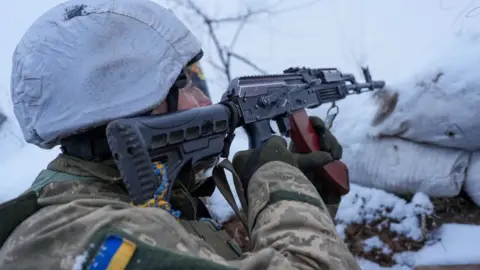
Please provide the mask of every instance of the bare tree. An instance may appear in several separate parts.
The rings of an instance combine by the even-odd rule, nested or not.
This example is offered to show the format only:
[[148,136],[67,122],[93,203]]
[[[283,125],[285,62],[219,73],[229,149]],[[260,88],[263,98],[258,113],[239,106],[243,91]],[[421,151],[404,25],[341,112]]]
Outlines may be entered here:
[[[213,15],[209,13],[207,9],[201,6],[207,2],[211,3],[211,1],[179,0],[164,0],[173,10],[178,11],[180,10],[185,12],[184,17],[189,18],[196,18],[196,22],[200,23],[203,27],[215,49],[216,59],[208,59],[209,64],[221,73],[227,82],[231,80],[233,76],[232,71],[232,63],[234,59],[250,67],[259,74],[266,74],[267,72],[251,60],[246,56],[235,52],[235,47],[244,29],[247,24],[257,22],[266,16],[271,17],[284,13],[304,8],[320,1],[320,0],[295,1],[291,0],[257,1],[254,0],[237,2],[241,5],[230,15]],[[225,25],[235,25],[235,31],[230,41],[222,40],[219,36],[219,29]],[[229,1],[228,5],[236,6],[234,1]],[[225,0],[221,3],[225,6]],[[290,4],[295,3],[295,5]]]

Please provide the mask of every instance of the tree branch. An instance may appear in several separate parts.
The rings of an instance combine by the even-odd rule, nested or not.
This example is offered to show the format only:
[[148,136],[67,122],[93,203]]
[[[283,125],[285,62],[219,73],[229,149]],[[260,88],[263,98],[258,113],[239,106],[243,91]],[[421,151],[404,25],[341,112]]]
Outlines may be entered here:
[[228,52],[228,56],[231,57],[235,58],[248,65],[254,69],[258,72],[263,75],[268,74],[267,72],[256,65],[248,59],[245,57],[237,54],[233,52]]
[[[262,15],[277,15],[281,13],[285,13],[311,5],[319,1],[320,0],[315,0],[296,6],[282,9],[278,8],[287,0],[278,0],[271,4],[265,7],[254,9],[247,5],[246,10],[235,16],[215,17],[209,15],[193,0],[179,0],[174,1],[177,6],[179,5],[189,10],[199,17],[200,17],[213,44],[220,63],[216,63],[213,61],[208,61],[212,66],[223,74],[228,82],[232,79],[232,73],[231,68],[233,59],[237,60],[247,65],[261,74],[266,74],[268,73],[245,56],[239,54],[234,52],[234,48],[240,37],[242,31],[247,23],[251,22],[252,18]],[[215,27],[221,24],[230,24],[233,23],[238,23],[238,25],[231,41],[225,45],[221,42]]]

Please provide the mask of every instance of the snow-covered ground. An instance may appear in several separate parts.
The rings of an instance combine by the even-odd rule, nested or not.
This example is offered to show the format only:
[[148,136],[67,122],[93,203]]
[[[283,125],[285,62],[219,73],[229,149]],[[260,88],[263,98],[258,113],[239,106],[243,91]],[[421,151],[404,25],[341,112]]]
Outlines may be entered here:
[[[430,199],[422,193],[418,193],[408,202],[384,191],[352,185],[352,191],[342,199],[336,218],[337,232],[346,240],[346,229],[352,224],[375,224],[378,229],[386,228],[397,236],[389,240],[392,247],[394,242],[401,242],[400,238],[404,237],[413,241],[420,241],[425,240],[426,244],[416,252],[393,252],[390,247],[376,235],[364,240],[363,248],[366,253],[375,248],[381,249],[384,254],[391,254],[396,264],[390,269],[410,269],[415,266],[424,265],[445,265],[480,264],[480,250],[476,247],[480,237],[480,227],[471,225],[446,224],[429,234],[424,233],[426,224],[422,217],[432,216],[434,210]],[[385,269],[366,260],[359,258],[363,269]]]
[[[326,67],[338,67],[343,71],[359,75],[359,64],[369,64],[374,79],[383,79],[390,83],[400,82],[419,70],[433,53],[456,36],[475,37],[480,31],[480,17],[476,16],[476,1],[464,0],[390,0],[346,0],[296,1],[283,1],[280,9],[293,11],[274,15],[263,15],[246,25],[234,49],[235,53],[246,56],[267,72],[279,72],[291,66]],[[47,151],[25,144],[13,116],[8,88],[11,65],[11,56],[16,44],[30,24],[46,10],[63,1],[55,0],[36,1],[30,0],[0,1],[0,22],[2,41],[0,45],[0,110],[10,118],[0,129],[0,171],[4,179],[0,182],[0,202],[14,197],[28,187],[39,171],[58,153],[58,149]],[[450,224],[442,227],[438,234],[441,240],[414,253],[399,254],[395,257],[400,264],[394,269],[411,269],[412,265],[433,264],[453,264],[480,263],[480,252],[476,247],[480,233],[480,228],[474,226]],[[429,200],[420,194],[416,197],[422,203],[408,203],[390,194],[378,190],[362,188],[354,185],[351,193],[343,199],[337,219],[342,220],[344,225],[355,220],[360,221],[373,218],[369,213],[377,212],[387,205],[395,206],[398,212],[405,220],[396,227],[400,231],[414,235],[421,229],[414,219],[419,210],[418,205],[428,206]],[[370,129],[369,122],[365,120],[375,112],[369,93],[340,102],[340,116],[334,126],[334,132],[344,141],[353,143]],[[204,43],[207,58],[216,61],[216,54],[211,41],[195,16],[184,10],[177,10]],[[201,1],[203,6],[211,15],[223,16],[236,15],[239,5],[217,0]],[[213,97],[217,101],[227,83],[211,65],[205,65]],[[224,221],[232,212],[219,193],[215,193],[211,201],[215,214]],[[228,44],[238,25],[225,25],[219,31],[221,40]],[[234,75],[253,74],[254,70],[245,64],[234,62],[232,68]],[[240,130],[233,145],[232,154],[247,147],[245,134]],[[355,195],[366,198],[370,212],[360,215]],[[363,269],[384,269],[370,262],[359,259]],[[379,239],[371,239],[365,243],[367,248],[383,246]],[[327,106],[309,113],[324,117]],[[266,7],[277,1],[262,1]],[[260,5],[258,1],[248,0],[253,6]],[[348,120],[349,125],[341,125]]]

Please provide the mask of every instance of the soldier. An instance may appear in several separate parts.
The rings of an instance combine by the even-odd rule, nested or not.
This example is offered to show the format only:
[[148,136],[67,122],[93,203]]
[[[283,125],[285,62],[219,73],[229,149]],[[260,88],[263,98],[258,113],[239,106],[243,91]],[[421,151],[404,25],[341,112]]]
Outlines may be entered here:
[[243,254],[213,221],[204,222],[199,219],[209,214],[199,214],[197,201],[191,199],[194,193],[211,193],[211,183],[179,179],[171,202],[153,200],[152,204],[133,206],[111,155],[105,135],[105,125],[114,119],[139,115],[164,114],[211,104],[210,99],[198,88],[189,84],[178,86],[178,77],[189,76],[188,67],[199,60],[202,54],[200,45],[195,37],[171,11],[147,0],[72,0],[55,7],[44,14],[27,31],[14,52],[11,89],[15,113],[26,141],[45,149],[61,145],[62,153],[42,171],[29,189],[17,198],[1,205],[0,248],[0,269],[359,269],[358,265],[336,232],[331,216],[315,187],[300,169],[309,170],[307,164],[325,164],[341,156],[341,147],[319,119],[314,123],[321,139],[319,143],[330,151],[307,155],[294,154],[287,149],[286,142],[280,137],[273,137],[261,148],[239,152],[233,159],[234,170],[242,173],[240,179],[247,196],[248,206],[246,211],[251,252]]

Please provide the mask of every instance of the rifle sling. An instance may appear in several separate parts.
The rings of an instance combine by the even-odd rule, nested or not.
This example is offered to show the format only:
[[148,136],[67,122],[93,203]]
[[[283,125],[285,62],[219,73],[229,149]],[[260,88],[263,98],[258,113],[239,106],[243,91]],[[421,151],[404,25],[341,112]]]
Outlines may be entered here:
[[212,177],[218,189],[224,197],[241,221],[247,232],[248,230],[247,219],[245,213],[239,209],[236,203],[235,198],[226,178],[225,170],[231,171],[233,178],[233,182],[243,210],[247,209],[247,203],[244,195],[244,191],[239,177],[235,171],[232,164],[228,159],[223,159],[213,170]]

